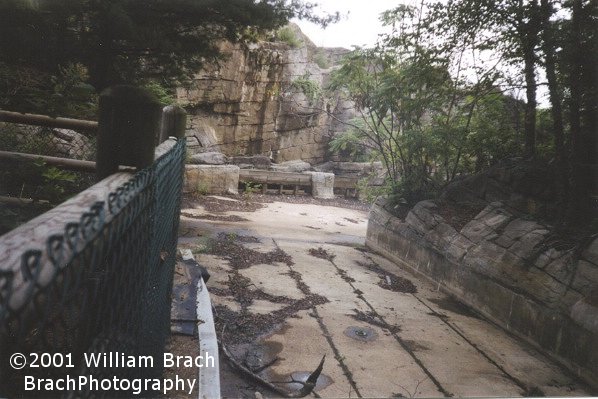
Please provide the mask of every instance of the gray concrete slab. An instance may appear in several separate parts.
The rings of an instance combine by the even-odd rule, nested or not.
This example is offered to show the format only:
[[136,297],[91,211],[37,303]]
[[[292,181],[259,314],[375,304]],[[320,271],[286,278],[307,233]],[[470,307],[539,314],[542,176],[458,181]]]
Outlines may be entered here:
[[[227,212],[226,215],[239,215],[247,220],[238,222],[221,222],[182,217],[180,245],[198,249],[195,256],[212,274],[208,287],[226,288],[227,276],[237,273],[249,279],[253,290],[280,297],[287,297],[287,303],[272,303],[266,298],[256,298],[244,309],[229,295],[212,295],[213,302],[258,319],[283,312],[285,307],[314,295],[324,296],[328,302],[289,313],[282,321],[252,343],[234,347],[241,358],[248,347],[276,348],[269,356],[278,356],[279,360],[259,373],[271,381],[281,382],[308,373],[314,369],[323,353],[327,355],[322,381],[315,391],[322,397],[387,397],[395,395],[410,397],[434,397],[452,395],[464,397],[515,396],[540,392],[553,396],[589,395],[587,388],[528,345],[516,339],[453,301],[426,280],[411,274],[385,259],[364,250],[363,246],[367,223],[367,212],[308,204],[273,202],[254,212]],[[245,247],[264,253],[279,248],[290,256],[293,264],[258,264],[235,272],[224,258],[200,252],[207,239],[221,232],[258,237],[261,243],[242,243]],[[416,286],[417,292],[394,292],[383,284],[398,278],[409,280]],[[268,391],[248,383],[248,388],[239,387],[238,396],[251,396],[256,389],[268,396]],[[321,249],[333,257],[326,259],[315,257],[308,251]],[[279,385],[296,389],[301,385]],[[196,214],[203,214],[206,210],[195,210]]]

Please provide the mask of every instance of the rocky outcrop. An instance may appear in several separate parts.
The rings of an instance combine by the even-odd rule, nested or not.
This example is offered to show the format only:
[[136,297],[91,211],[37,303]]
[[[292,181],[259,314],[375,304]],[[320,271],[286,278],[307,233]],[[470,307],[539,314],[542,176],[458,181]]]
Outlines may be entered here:
[[[250,155],[264,155],[277,162],[301,159],[312,164],[324,162],[327,154],[329,138],[338,132],[344,130],[344,125],[338,121],[353,118],[353,105],[339,98],[324,100],[318,96],[317,88],[325,85],[334,64],[348,51],[343,49],[319,49],[296,29],[296,35],[301,36],[302,45],[294,48],[285,43],[265,42],[249,45],[224,43],[220,46],[225,59],[216,66],[207,67],[196,75],[190,88],[177,90],[178,99],[188,111],[188,147],[192,153],[207,151],[220,151],[229,156]],[[323,109],[333,113],[333,118]]]
[[[414,206],[403,219],[394,216],[385,209],[385,202],[379,201],[372,209],[368,223],[367,245],[397,262],[427,276],[464,302],[505,328],[522,337],[556,358],[588,381],[598,382],[598,281],[598,238],[594,237],[584,241],[561,236],[548,224],[531,219],[529,215],[498,201],[491,202],[463,226],[452,223],[449,216],[463,209],[458,207],[449,210],[446,202],[423,201]],[[502,187],[489,182],[488,187]],[[479,201],[480,196],[469,199]]]

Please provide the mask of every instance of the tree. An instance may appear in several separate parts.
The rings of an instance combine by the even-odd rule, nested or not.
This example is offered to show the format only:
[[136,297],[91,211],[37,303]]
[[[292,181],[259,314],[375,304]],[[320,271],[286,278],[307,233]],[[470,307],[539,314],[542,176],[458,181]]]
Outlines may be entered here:
[[[535,153],[536,120],[550,116],[553,146],[549,152],[554,158],[556,169],[556,179],[561,213],[554,218],[566,225],[573,226],[586,223],[590,220],[587,216],[591,211],[591,194],[597,192],[596,166],[598,155],[598,50],[598,2],[594,0],[539,0],[504,0],[493,2],[485,0],[452,0],[446,5],[439,3],[432,4],[428,25],[435,25],[440,40],[449,48],[459,48],[466,40],[481,50],[490,49],[515,65],[523,65],[521,71],[525,81],[526,96],[525,139],[525,155],[529,157]],[[551,106],[548,113],[536,113],[536,72],[539,68],[545,70]],[[473,37],[492,37],[485,43],[474,43]]]
[[388,173],[389,192],[410,203],[431,197],[441,188],[460,174],[495,161],[497,157],[509,152],[506,148],[513,145],[513,131],[504,96],[494,86],[496,75],[492,73],[481,73],[473,83],[462,75],[465,48],[458,50],[456,59],[452,59],[444,46],[436,46],[419,9],[403,6],[387,12],[382,17],[386,24],[393,26],[393,31],[382,39],[374,49],[356,49],[333,75],[330,89],[343,91],[356,105],[361,117],[352,123],[350,132],[333,140],[333,148],[348,148],[348,144],[365,146],[382,161]]
[[598,154],[598,73],[596,69],[598,64],[597,46],[598,35],[596,28],[598,17],[598,2],[592,1],[572,0],[571,7],[570,32],[565,63],[569,71],[568,81],[570,93],[569,106],[570,141],[570,190],[566,218],[568,223],[573,224],[584,223],[590,211],[590,195],[597,187],[596,169]]
[[[470,46],[483,50],[488,50],[501,55],[503,63],[509,63],[513,66],[521,68],[526,96],[524,127],[524,156],[533,157],[536,151],[537,81],[536,70],[538,66],[538,59],[537,50],[540,43],[540,32],[541,28],[540,7],[536,0],[504,0],[498,1],[476,0],[449,0],[448,4],[436,3],[430,7],[435,11],[428,16],[442,31],[444,41],[448,47],[460,47],[464,41]],[[475,41],[477,37],[485,39],[482,41]]]
[[[291,17],[306,18],[324,25],[336,19],[336,15],[315,16],[314,5],[300,0],[226,0],[51,0],[0,0],[0,67],[9,68],[13,71],[29,68],[51,76],[58,76],[61,68],[71,65],[80,65],[86,69],[89,82],[98,93],[108,86],[125,82],[136,84],[154,80],[167,87],[185,83],[199,70],[204,63],[217,60],[220,55],[218,45],[221,40],[235,41],[250,40],[258,34],[285,25]],[[3,96],[11,95],[4,91]]]

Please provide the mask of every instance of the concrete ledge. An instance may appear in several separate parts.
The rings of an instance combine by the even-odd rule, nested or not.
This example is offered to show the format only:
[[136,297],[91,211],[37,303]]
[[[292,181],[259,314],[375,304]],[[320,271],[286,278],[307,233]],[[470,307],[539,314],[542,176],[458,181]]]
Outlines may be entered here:
[[[203,367],[199,368],[198,383],[199,398],[214,399],[220,398],[219,353],[217,338],[213,316],[211,302],[208,290],[204,282],[203,278],[200,277],[197,285],[197,303],[196,311],[198,321],[197,326],[199,342],[200,355],[205,359],[209,356],[215,358],[214,367]],[[190,260],[195,261],[191,251],[187,249],[180,252],[184,260]]]
[[198,330],[200,354],[205,360],[208,354],[215,359],[214,367],[203,367],[199,369],[199,378],[198,382],[199,392],[199,398],[214,399],[220,398],[219,354],[210,298],[207,288],[202,278],[199,279],[197,298],[197,313],[198,319],[204,322],[198,324]]
[[313,198],[328,199],[334,198],[334,182],[335,176],[333,173],[315,172],[304,172],[311,175],[312,194]]
[[213,194],[238,194],[239,174],[239,167],[232,165],[185,165],[185,175],[183,192],[188,193]]
[[[566,367],[593,387],[598,388],[598,335],[595,329],[596,308],[583,301],[574,306],[571,315],[555,306],[550,306],[534,297],[534,292],[526,292],[519,287],[511,286],[500,279],[489,275],[488,269],[473,266],[464,261],[463,256],[453,256],[450,251],[456,247],[451,245],[441,250],[434,246],[430,237],[409,223],[394,217],[376,203],[372,208],[369,219],[366,240],[366,246],[397,263],[430,280],[442,290],[454,296],[503,328],[528,342]],[[486,259],[490,269],[496,266],[491,259]],[[461,236],[458,232],[450,241],[455,242]]]

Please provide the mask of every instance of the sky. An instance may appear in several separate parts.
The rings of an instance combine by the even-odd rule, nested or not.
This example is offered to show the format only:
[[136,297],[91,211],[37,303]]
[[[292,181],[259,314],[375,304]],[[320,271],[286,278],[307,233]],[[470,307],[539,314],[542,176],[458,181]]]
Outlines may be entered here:
[[[292,21],[299,25],[301,29],[318,47],[342,47],[350,49],[354,45],[363,47],[372,46],[376,43],[379,34],[384,31],[378,16],[384,11],[394,8],[400,4],[408,4],[415,5],[419,4],[419,0],[311,0],[320,5],[319,9],[332,13],[337,11],[341,12],[341,21],[331,25],[324,29],[315,24],[306,21],[298,20]],[[547,106],[548,98],[546,90],[543,85],[538,87],[538,100],[541,106]],[[511,93],[517,97],[521,97],[523,92]],[[543,74],[540,70],[540,78],[543,79]]]
[[372,46],[376,41],[378,34],[382,32],[381,22],[377,19],[382,12],[393,8],[402,3],[411,3],[411,1],[389,0],[314,0],[313,2],[318,3],[321,10],[329,12],[340,11],[341,19],[338,23],[329,25],[325,30],[312,23],[304,21],[295,21],[306,35],[317,45],[323,47],[342,47],[349,48],[353,45],[364,46]]

